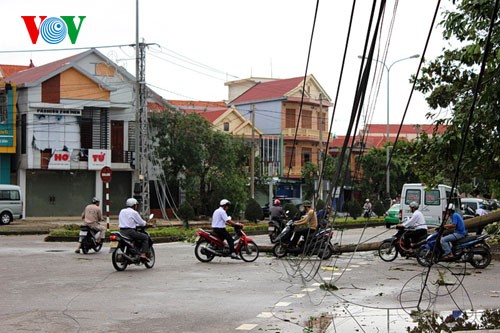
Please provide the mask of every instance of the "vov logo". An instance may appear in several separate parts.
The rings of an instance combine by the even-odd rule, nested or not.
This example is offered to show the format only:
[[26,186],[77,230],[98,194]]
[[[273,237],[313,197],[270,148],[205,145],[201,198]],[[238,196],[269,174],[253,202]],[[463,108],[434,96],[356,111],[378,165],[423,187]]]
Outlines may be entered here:
[[40,20],[39,26],[36,25],[35,20],[36,16],[21,16],[24,21],[32,42],[33,44],[37,44],[38,38],[40,35],[44,41],[50,44],[60,44],[65,38],[68,35],[72,44],[75,44],[79,34],[83,21],[87,16],[78,16],[80,21],[77,28],[74,22],[75,16],[67,16],[55,17],[39,16]]

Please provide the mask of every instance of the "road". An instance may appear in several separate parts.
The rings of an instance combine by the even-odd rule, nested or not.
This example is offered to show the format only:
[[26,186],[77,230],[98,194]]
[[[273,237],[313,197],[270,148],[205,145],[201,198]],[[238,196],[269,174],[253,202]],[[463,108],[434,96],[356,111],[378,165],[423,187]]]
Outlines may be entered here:
[[[73,253],[76,243],[48,243],[43,241],[43,236],[0,236],[1,283],[0,332],[302,332],[312,317],[318,322],[321,315],[330,332],[400,332],[412,324],[402,307],[408,311],[413,310],[418,300],[423,273],[427,272],[414,261],[399,258],[391,263],[382,262],[373,252],[347,253],[323,262],[316,260],[279,260],[264,253],[252,264],[225,258],[217,258],[211,263],[200,263],[194,258],[194,245],[187,243],[172,243],[156,244],[157,261],[153,270],[134,266],[121,273],[113,269],[107,247],[100,252],[86,255]],[[448,286],[452,290],[453,301],[441,286],[437,293],[433,284],[424,294],[421,308],[432,308],[438,311],[456,310],[454,303],[468,309],[497,308],[500,294],[497,277],[500,272],[499,262],[493,262],[486,270],[472,270],[468,265],[466,275],[454,275],[443,269]],[[383,228],[368,228],[364,239],[388,237]],[[360,230],[345,233],[343,240],[359,238]],[[328,293],[319,287],[325,284],[339,289]],[[256,236],[257,244],[267,243],[266,236]],[[428,281],[437,281],[437,272],[432,270]],[[453,264],[453,269],[457,271],[464,265]],[[335,318],[333,324],[327,320],[332,314]],[[463,286],[456,282],[463,278]],[[315,322],[316,332],[321,331]]]

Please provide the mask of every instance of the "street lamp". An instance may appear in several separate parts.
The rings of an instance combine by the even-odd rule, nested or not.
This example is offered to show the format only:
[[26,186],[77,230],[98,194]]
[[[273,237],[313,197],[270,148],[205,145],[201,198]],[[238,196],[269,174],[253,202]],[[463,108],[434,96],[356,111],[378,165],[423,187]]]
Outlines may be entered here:
[[[390,95],[390,71],[393,65],[399,62],[410,59],[414,58],[418,58],[420,57],[419,53],[411,56],[399,59],[393,62],[388,66],[387,66],[385,62],[377,59],[371,59],[374,61],[381,63],[387,71],[387,103],[386,101],[387,113],[386,138],[387,142],[390,143],[389,136],[389,129],[390,119],[389,121],[390,105],[389,101]],[[386,192],[389,200],[390,198],[390,176],[389,155],[390,157],[389,145],[387,143],[386,154],[386,164],[387,168],[386,173],[387,171],[386,178]],[[359,56],[357,57],[362,59],[365,57]]]

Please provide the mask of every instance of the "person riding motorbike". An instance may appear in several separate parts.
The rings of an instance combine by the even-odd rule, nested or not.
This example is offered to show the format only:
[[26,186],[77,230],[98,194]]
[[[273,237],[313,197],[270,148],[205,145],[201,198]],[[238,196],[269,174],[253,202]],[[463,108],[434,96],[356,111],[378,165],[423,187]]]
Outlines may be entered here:
[[273,203],[273,205],[269,210],[270,214],[270,218],[271,220],[273,219],[277,221],[282,221],[282,220],[285,216],[285,214],[282,206],[281,205],[281,201],[277,199],[275,199]]
[[453,258],[451,246],[451,242],[462,238],[466,236],[467,232],[465,226],[464,220],[455,210],[455,206],[453,203],[449,203],[448,208],[448,212],[451,217],[451,223],[445,224],[444,226],[445,230],[452,231],[452,233],[448,235],[442,237],[440,241],[443,251],[443,258]]
[[149,261],[145,253],[148,251],[148,235],[137,231],[136,228],[138,225],[143,227],[147,225],[146,221],[142,219],[142,218],[137,211],[138,201],[134,198],[130,198],[126,200],[126,208],[121,209],[118,216],[119,222],[120,233],[123,235],[132,239],[139,244],[137,247],[140,253],[140,259],[144,261]]
[[317,217],[314,211],[311,206],[311,202],[309,200],[305,200],[303,203],[306,213],[302,218],[292,223],[296,226],[299,225],[307,224],[309,228],[305,228],[297,231],[296,230],[290,242],[290,248],[295,247],[301,236],[307,237],[308,235],[312,235],[316,231],[318,223],[317,222]]
[[234,252],[234,240],[227,230],[225,225],[237,226],[241,226],[241,224],[232,221],[231,217],[227,215],[227,211],[231,204],[229,200],[225,199],[221,199],[219,208],[215,210],[212,217],[212,221],[211,225],[214,233],[220,238],[227,241],[231,255],[231,258],[239,260],[239,256]]
[[369,199],[368,198],[365,200],[365,204],[363,206],[363,217],[367,218],[372,216],[372,205]]
[[[98,237],[96,241],[99,243],[102,243],[105,237],[106,231],[106,227],[98,223],[103,220],[102,215],[101,208],[99,207],[100,201],[98,198],[94,197],[91,204],[87,205],[82,213],[81,217],[85,224],[89,227],[94,230],[99,231]],[[78,243],[77,250],[76,248],[75,253],[80,253],[81,243]]]
[[402,223],[397,225],[406,229],[411,228],[411,230],[407,230],[404,237],[405,244],[409,245],[410,247],[415,244],[423,237],[427,235],[427,226],[423,214],[418,210],[419,206],[418,202],[412,201],[409,205],[412,215],[409,219]]

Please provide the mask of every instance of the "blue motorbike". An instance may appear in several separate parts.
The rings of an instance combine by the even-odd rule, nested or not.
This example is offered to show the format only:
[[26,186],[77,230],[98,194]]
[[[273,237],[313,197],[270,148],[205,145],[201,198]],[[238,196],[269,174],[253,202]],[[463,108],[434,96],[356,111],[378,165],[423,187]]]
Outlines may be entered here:
[[436,231],[427,237],[426,243],[419,248],[416,254],[417,260],[419,264],[425,267],[428,267],[439,262],[468,262],[474,267],[480,269],[484,269],[490,264],[492,257],[490,247],[486,242],[486,240],[490,235],[467,235],[463,238],[452,242],[452,258],[442,258],[443,250],[438,238],[440,232]]

